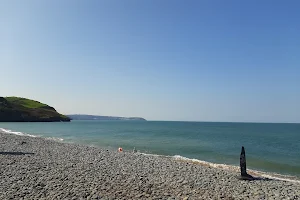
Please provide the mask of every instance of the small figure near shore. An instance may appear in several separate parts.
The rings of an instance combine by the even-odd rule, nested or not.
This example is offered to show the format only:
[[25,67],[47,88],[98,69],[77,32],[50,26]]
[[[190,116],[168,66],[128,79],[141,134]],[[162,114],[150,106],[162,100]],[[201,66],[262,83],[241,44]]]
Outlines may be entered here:
[[118,150],[119,152],[123,152],[123,151],[122,147],[119,147]]
[[135,147],[134,146],[133,153],[136,153],[137,151]]

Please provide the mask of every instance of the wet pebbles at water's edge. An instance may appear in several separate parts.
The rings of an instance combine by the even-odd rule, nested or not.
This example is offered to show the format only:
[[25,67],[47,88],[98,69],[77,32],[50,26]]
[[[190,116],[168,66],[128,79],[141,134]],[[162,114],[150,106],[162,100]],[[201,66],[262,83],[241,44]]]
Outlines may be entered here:
[[0,199],[300,199],[300,183],[277,180],[266,180],[244,181],[236,179],[238,172],[220,169],[185,161],[179,161],[170,157],[152,156],[128,152],[120,152],[72,144],[63,143],[36,137],[20,136],[4,133],[0,133],[0,173],[1,177],[0,190]]

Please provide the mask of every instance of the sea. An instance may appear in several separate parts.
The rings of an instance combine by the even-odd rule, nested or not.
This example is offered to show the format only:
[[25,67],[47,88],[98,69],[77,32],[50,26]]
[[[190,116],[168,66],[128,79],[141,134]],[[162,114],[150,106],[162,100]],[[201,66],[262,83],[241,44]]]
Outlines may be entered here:
[[238,169],[240,154],[243,145],[245,148],[248,169],[264,173],[269,176],[274,175],[283,178],[291,179],[296,178],[298,181],[300,177],[300,124],[288,123],[237,123],[215,122],[179,122],[157,121],[95,121],[97,120],[86,121],[74,120],[70,122],[38,123],[0,123],[0,131],[10,134],[25,135],[33,137],[41,137],[61,142],[82,144],[90,146],[116,150],[121,146],[124,151],[131,151],[135,148],[139,153],[172,157],[179,159],[183,159],[201,163],[205,163],[214,167],[233,168]]

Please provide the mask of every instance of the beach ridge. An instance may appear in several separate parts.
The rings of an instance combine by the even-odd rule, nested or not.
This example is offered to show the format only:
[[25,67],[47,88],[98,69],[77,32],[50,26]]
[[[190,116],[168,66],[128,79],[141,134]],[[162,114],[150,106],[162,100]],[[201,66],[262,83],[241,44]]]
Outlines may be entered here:
[[0,168],[1,177],[0,192],[0,199],[125,199],[300,199],[300,184],[296,182],[291,182],[280,180],[264,179],[252,181],[241,181],[236,178],[237,172],[181,160],[179,161],[171,157],[155,156],[149,156],[137,153],[125,152],[120,152],[74,144],[63,143],[38,137],[21,136],[0,132],[0,157],[1,161]]

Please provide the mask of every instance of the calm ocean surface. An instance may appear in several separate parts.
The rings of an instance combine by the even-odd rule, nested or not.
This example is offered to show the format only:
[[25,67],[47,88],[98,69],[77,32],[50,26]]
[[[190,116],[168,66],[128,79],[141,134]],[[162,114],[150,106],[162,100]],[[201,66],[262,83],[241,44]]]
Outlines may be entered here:
[[203,122],[173,122],[139,121],[73,121],[70,123],[0,123],[0,128],[13,131],[26,133],[43,137],[61,138],[66,142],[78,143],[93,146],[116,149],[120,146],[125,150],[131,150],[135,147],[139,151],[145,153],[174,156],[175,155],[216,163],[234,165],[239,165],[239,156],[242,145],[246,150],[247,164],[248,168],[268,172],[272,172],[287,175],[292,175],[300,177],[300,124],[242,123],[225,123]]

